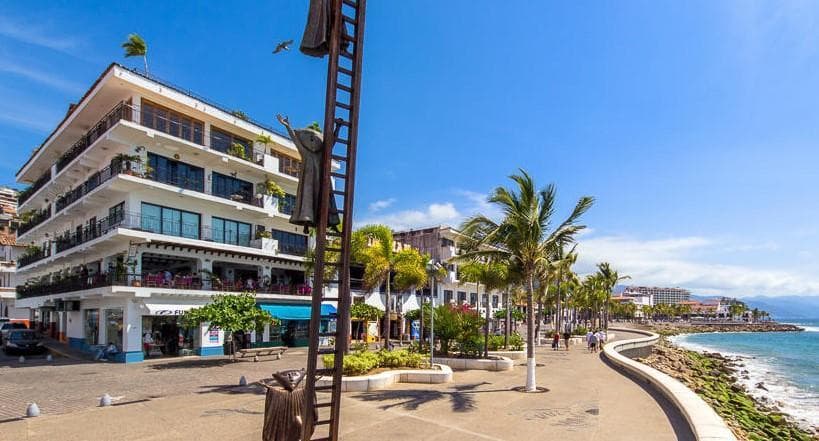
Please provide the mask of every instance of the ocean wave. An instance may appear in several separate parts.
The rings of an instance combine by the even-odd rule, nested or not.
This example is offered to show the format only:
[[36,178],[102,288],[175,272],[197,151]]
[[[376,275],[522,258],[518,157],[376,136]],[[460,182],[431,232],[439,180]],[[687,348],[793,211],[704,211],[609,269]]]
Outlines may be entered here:
[[805,428],[813,427],[819,419],[819,394],[813,393],[798,386],[788,379],[787,375],[778,369],[776,357],[762,357],[723,350],[717,347],[687,341],[685,334],[669,338],[673,343],[683,348],[699,352],[717,352],[724,356],[739,359],[737,363],[737,371],[738,383],[746,387],[748,393],[756,399],[768,405],[775,405],[783,412],[789,415]]

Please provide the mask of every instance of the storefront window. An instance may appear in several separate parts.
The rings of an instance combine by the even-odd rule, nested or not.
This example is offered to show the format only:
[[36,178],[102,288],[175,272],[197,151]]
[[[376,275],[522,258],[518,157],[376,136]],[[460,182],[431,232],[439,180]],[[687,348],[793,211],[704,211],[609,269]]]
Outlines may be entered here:
[[99,309],[89,309],[85,310],[84,319],[84,330],[85,340],[88,345],[94,345],[99,344],[98,340],[99,334]]
[[198,328],[185,327],[178,323],[179,316],[143,316],[142,326],[143,344],[143,348],[146,358],[152,358],[163,356],[192,355],[192,351],[194,346],[194,336]]
[[112,343],[122,350],[123,346],[123,309],[108,309],[104,311],[104,319],[107,343]]

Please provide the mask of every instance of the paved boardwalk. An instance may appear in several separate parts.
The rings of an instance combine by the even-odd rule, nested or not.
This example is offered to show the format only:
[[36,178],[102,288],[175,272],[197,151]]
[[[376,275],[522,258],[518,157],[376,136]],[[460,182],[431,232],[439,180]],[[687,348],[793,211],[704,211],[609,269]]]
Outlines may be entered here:
[[[538,383],[550,390],[541,394],[524,394],[509,390],[524,383],[525,367],[521,361],[511,373],[491,373],[479,371],[455,372],[455,382],[445,385],[421,385],[399,384],[380,392],[344,394],[342,438],[346,440],[409,439],[473,440],[479,439],[660,440],[693,439],[682,419],[650,391],[606,365],[599,356],[574,347],[569,351],[553,352],[547,348],[538,348]],[[181,439],[258,440],[260,436],[263,414],[263,394],[255,387],[232,387],[241,371],[252,381],[264,377],[269,370],[304,364],[303,354],[290,354],[280,361],[166,369],[149,366],[129,367],[105,365],[106,375],[117,374],[104,387],[113,395],[120,393],[111,387],[120,384],[127,389],[117,406],[110,408],[94,408],[95,401],[65,408],[62,415],[54,415],[44,409],[44,417],[0,423],[0,440],[95,439],[139,440],[160,439]],[[67,387],[89,388],[82,395],[98,396],[102,388],[67,375],[61,382]],[[0,368],[0,392],[7,389],[8,368]],[[83,368],[91,372],[100,365],[49,367],[55,370]],[[30,368],[16,368],[14,374]],[[21,403],[13,410],[19,415]],[[56,380],[49,375],[48,383]]]

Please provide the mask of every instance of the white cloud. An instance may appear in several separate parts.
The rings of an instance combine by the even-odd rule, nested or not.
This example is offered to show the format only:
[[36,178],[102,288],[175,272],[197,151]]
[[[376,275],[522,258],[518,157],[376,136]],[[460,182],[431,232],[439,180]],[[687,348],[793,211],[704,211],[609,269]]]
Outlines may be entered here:
[[84,89],[81,85],[64,79],[58,75],[53,75],[49,73],[39,71],[15,64],[7,62],[0,62],[0,72],[6,72],[56,89],[75,94],[81,94]]
[[357,225],[378,224],[384,224],[389,226],[395,230],[401,230],[445,224],[457,225],[463,217],[452,202],[446,202],[442,203],[432,203],[421,210],[405,210],[387,214],[370,216],[362,219],[356,222]]
[[468,190],[458,189],[454,193],[466,199],[469,203],[465,210],[468,215],[481,214],[485,215],[494,220],[500,220],[502,217],[502,211],[495,205],[488,202],[488,194],[476,192]]
[[22,24],[14,22],[7,17],[0,17],[0,35],[25,43],[48,48],[54,50],[73,55],[70,50],[77,48],[79,42],[75,38],[64,36],[59,36],[54,34],[54,27],[46,28],[42,26],[37,26],[31,23]]
[[[730,264],[715,264],[704,261],[700,256],[721,252],[727,246],[720,241],[694,236],[652,240],[642,240],[638,238],[623,236],[599,236],[581,239],[578,247],[579,255],[577,268],[578,272],[591,272],[597,262],[608,261],[623,275],[630,275],[633,283],[644,285],[685,287],[696,294],[717,294],[735,296],[761,295],[819,294],[819,280],[811,273],[801,273],[793,269],[785,270]],[[734,249],[768,249],[770,244],[761,246],[727,247]]]
[[386,199],[380,200],[373,201],[375,202],[370,203],[368,207],[370,212],[377,212],[387,208],[391,206],[396,202],[396,198],[390,198]]

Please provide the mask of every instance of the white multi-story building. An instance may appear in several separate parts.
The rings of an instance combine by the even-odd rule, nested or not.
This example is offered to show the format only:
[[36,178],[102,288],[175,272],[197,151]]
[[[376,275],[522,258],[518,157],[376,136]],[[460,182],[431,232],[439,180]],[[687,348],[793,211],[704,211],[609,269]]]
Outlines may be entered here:
[[[439,262],[447,268],[447,277],[442,281],[436,284],[434,296],[436,305],[446,303],[463,305],[468,304],[485,317],[487,306],[491,316],[496,311],[504,308],[506,301],[506,294],[495,290],[487,292],[484,286],[478,287],[476,283],[459,280],[458,263],[450,261],[460,253],[459,244],[463,237],[460,232],[450,226],[439,226],[429,228],[396,232],[394,238],[396,242],[408,245],[431,257],[435,262]],[[396,304],[393,310],[406,312],[420,307],[420,297],[414,292],[400,293],[396,298]],[[374,296],[367,302],[383,308],[383,303],[378,306],[377,301],[384,302],[381,296]],[[424,287],[425,294],[429,296],[429,287]]]
[[623,293],[624,296],[636,296],[640,295],[647,296],[651,296],[651,305],[664,304],[675,304],[690,300],[690,291],[682,288],[656,287],[638,286],[628,286]]
[[[301,228],[287,222],[298,184],[299,156],[292,142],[285,136],[248,119],[242,112],[232,112],[156,79],[112,63],[16,174],[18,180],[31,186],[20,194],[19,212],[30,212],[18,231],[18,243],[30,245],[18,261],[17,306],[31,309],[31,317],[56,337],[67,340],[70,345],[86,350],[112,342],[122,349],[122,362],[141,361],[145,355],[222,354],[223,334],[219,331],[208,331],[206,324],[190,329],[178,322],[179,313],[205,304],[219,292],[256,291],[258,304],[283,320],[282,325],[252,336],[257,343],[293,345],[306,344],[310,294],[303,270],[308,241]],[[283,197],[270,195],[280,189],[287,194]]]

